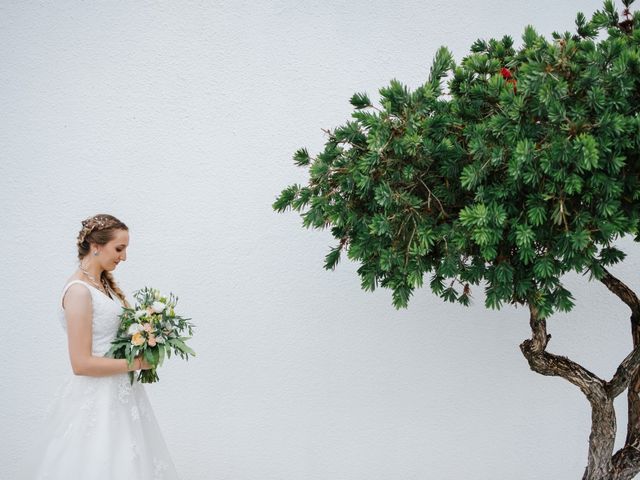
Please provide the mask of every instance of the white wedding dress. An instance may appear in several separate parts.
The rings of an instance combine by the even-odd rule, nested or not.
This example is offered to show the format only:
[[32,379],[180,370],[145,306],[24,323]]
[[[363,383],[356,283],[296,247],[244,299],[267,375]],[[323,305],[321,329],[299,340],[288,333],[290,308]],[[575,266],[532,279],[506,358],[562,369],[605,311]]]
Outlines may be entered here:
[[[30,480],[177,480],[178,476],[143,386],[138,381],[131,385],[128,374],[124,373],[105,377],[71,376],[62,384],[50,405],[40,431],[41,443],[40,456],[34,459],[35,471]],[[65,286],[59,303],[61,323],[66,333],[66,322],[62,305],[62,299],[69,286],[78,283],[85,285],[91,293],[93,303],[92,348],[94,356],[104,356],[117,332],[122,305],[117,297],[111,298],[88,283],[75,279]]]

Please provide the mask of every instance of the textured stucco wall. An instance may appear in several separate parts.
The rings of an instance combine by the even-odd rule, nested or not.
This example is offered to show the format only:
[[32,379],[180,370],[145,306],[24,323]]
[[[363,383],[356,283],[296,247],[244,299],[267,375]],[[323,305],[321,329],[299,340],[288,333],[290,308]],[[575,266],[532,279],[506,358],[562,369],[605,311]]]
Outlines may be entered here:
[[[443,304],[427,290],[417,292],[408,310],[394,311],[388,291],[361,292],[355,264],[342,263],[334,274],[322,270],[323,257],[333,242],[327,232],[302,231],[296,214],[276,215],[270,206],[282,187],[306,177],[289,159],[300,145],[315,153],[323,144],[322,130],[346,121],[351,109],[347,100],[355,91],[375,92],[394,77],[414,87],[425,80],[435,49],[446,43],[460,60],[475,39],[512,34],[517,40],[529,22],[543,34],[572,28],[577,8],[590,15],[600,1],[295,1],[269,2],[92,2],[0,2],[0,216],[3,365],[0,375],[0,479],[20,479],[41,414],[60,381],[69,373],[65,338],[54,314],[61,287],[75,267],[74,240],[82,218],[98,212],[112,212],[131,227],[129,258],[115,273],[127,292],[146,284],[179,293],[182,308],[199,325],[193,344],[199,355],[192,363],[171,362],[161,371],[162,382],[147,389],[182,477],[196,480],[509,479],[579,479],[586,461],[590,414],[584,396],[568,382],[531,373],[517,345],[530,334],[525,310],[484,311],[480,289],[472,309]],[[574,275],[566,279],[579,304],[572,313],[550,320],[550,351],[572,357],[597,374],[610,377],[631,346],[626,310],[600,286]],[[621,243],[630,258],[614,272],[638,289],[638,247],[628,240]],[[618,400],[621,437],[626,423],[625,398]]]

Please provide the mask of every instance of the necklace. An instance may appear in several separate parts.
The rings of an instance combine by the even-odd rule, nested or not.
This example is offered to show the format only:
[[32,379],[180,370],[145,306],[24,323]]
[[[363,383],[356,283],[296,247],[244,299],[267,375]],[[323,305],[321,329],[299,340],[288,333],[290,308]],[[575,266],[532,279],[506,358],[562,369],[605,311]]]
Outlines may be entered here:
[[100,282],[99,282],[86,270],[80,266],[80,270],[86,275],[93,285],[97,287],[100,290],[107,294],[107,285],[104,281]]

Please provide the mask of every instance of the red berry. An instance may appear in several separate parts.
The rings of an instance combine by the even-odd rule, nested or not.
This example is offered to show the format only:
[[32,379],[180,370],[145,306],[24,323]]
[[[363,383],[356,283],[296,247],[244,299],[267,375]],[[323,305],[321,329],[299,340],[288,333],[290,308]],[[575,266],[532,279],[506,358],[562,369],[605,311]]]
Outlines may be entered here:
[[512,77],[510,70],[505,67],[504,66],[501,70],[501,73],[504,79],[511,79]]

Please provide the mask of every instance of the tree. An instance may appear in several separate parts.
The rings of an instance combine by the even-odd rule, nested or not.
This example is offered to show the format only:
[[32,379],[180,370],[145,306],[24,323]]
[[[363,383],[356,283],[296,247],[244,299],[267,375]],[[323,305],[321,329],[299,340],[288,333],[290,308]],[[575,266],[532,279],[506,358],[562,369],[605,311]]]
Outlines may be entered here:
[[[304,147],[294,154],[294,163],[309,169],[308,185],[290,184],[278,197],[272,207],[281,212],[289,208],[301,213],[305,228],[328,228],[339,243],[326,255],[325,268],[334,269],[343,253],[360,264],[358,272],[363,290],[373,290],[379,286],[392,289],[395,308],[406,308],[415,289],[421,287],[427,273],[431,290],[444,300],[469,305],[472,286],[483,284],[488,308],[499,309],[505,304],[528,307],[532,337],[519,345],[532,370],[541,374],[562,377],[581,389],[592,407],[592,423],[585,479],[632,479],[640,470],[640,298],[606,268],[624,259],[626,254],[613,244],[617,238],[631,234],[639,242],[638,226],[640,210],[640,14],[628,10],[633,0],[625,0],[621,19],[612,0],[608,0],[589,20],[578,12],[575,33],[553,33],[551,42],[527,25],[518,49],[510,37],[476,41],[458,66],[445,46],[437,51],[427,82],[412,91],[395,79],[380,91],[380,104],[376,107],[365,93],[356,93],[350,100],[355,109],[349,121],[329,132],[323,151],[313,158]],[[562,285],[562,276],[570,271],[589,274],[589,280],[600,281],[629,308],[634,347],[609,381],[602,379],[574,361],[545,351],[550,338],[545,323],[554,312],[572,310],[573,294]],[[613,400],[628,388],[628,426],[625,447],[613,453],[616,425]],[[442,87],[448,75],[448,92]]]

